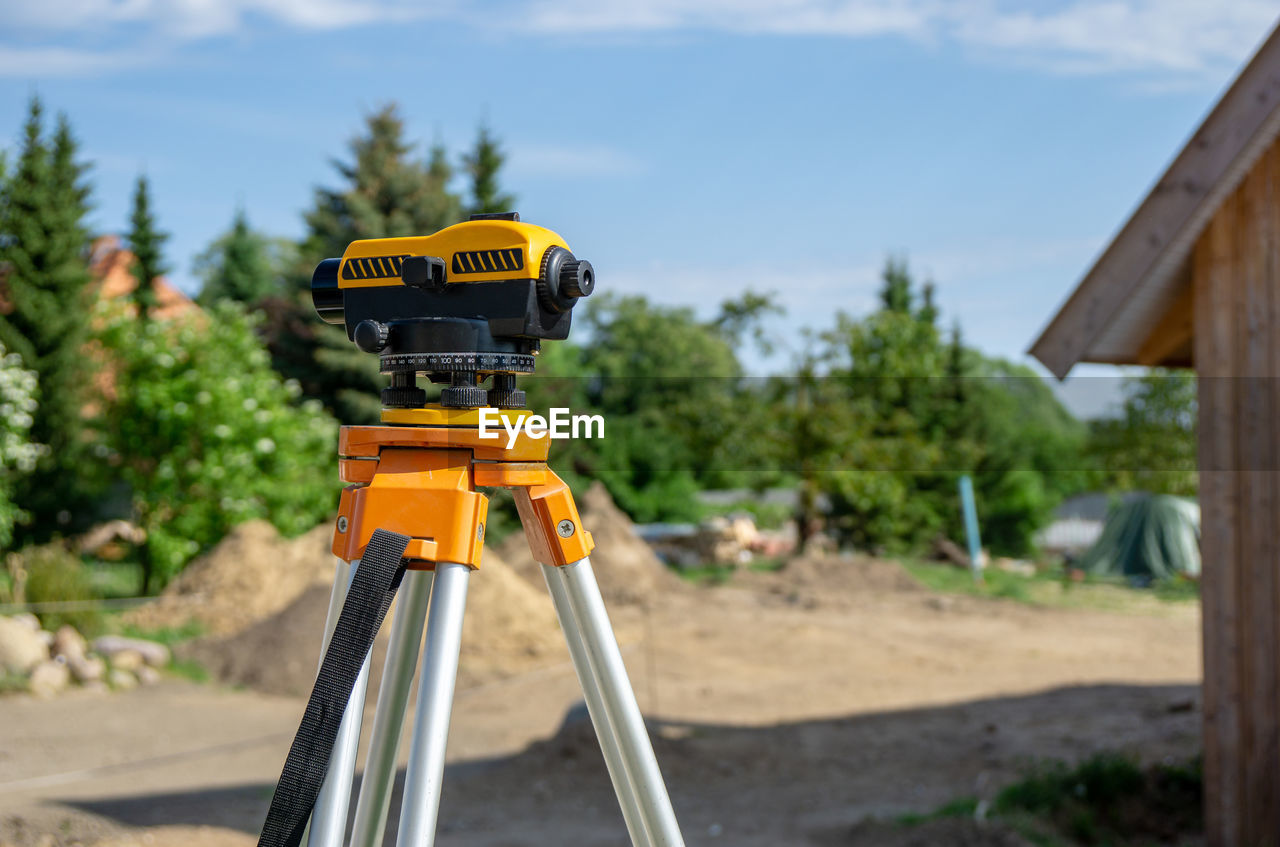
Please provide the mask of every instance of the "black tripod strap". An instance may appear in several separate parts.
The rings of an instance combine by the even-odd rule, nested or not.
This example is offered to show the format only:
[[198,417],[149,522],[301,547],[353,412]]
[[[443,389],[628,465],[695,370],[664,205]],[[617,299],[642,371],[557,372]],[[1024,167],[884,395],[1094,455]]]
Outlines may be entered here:
[[404,572],[403,555],[411,538],[381,529],[375,531],[360,561],[325,654],[299,728],[286,759],[257,847],[298,847],[322,785],[343,716],[361,668],[386,615]]

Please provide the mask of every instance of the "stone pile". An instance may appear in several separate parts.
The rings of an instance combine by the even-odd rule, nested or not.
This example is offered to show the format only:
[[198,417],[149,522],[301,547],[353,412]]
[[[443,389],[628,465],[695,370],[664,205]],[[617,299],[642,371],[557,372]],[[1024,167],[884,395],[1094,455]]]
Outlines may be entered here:
[[43,630],[38,618],[30,614],[0,617],[0,671],[6,678],[24,681],[26,690],[37,696],[51,697],[74,686],[92,690],[124,689],[153,684],[160,680],[160,670],[171,661],[170,651],[164,645],[146,640],[109,635],[90,642],[71,625],[63,625],[53,632]]

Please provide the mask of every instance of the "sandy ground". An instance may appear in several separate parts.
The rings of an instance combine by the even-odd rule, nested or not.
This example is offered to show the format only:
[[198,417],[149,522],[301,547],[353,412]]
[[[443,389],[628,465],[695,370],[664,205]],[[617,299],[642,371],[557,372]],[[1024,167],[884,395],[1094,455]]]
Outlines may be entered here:
[[[893,588],[844,596],[790,594],[784,583],[753,577],[746,588],[722,587],[670,593],[647,605],[616,608],[615,626],[689,845],[908,844],[858,827],[866,816],[929,809],[961,795],[990,796],[1036,757],[1075,758],[1100,749],[1132,750],[1148,760],[1190,756],[1199,748],[1199,619],[1195,605],[1146,603],[1126,613],[1035,608],[1013,602],[950,597]],[[302,707],[302,699],[171,681],[158,687],[107,695],[72,694],[47,702],[19,696],[0,699],[0,844],[187,845],[217,847],[253,844]],[[531,672],[459,691],[454,712],[438,843],[447,847],[510,847],[547,844],[624,845],[627,837],[564,653]],[[992,833],[958,837],[950,843],[1017,844]]]

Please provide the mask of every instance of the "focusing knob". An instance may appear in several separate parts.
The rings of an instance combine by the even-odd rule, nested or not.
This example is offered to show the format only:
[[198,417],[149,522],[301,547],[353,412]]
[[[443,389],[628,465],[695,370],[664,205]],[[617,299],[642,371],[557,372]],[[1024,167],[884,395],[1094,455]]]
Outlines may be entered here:
[[595,281],[593,268],[589,262],[577,259],[565,248],[554,246],[547,249],[543,257],[537,284],[537,289],[540,305],[548,311],[559,313],[567,312],[572,309],[577,299],[587,296],[594,290]]
[[353,335],[353,341],[360,350],[367,353],[377,353],[386,347],[388,339],[388,328],[386,324],[372,320],[363,320],[356,325]]
[[593,292],[595,283],[593,267],[589,261],[573,259],[562,262],[559,274],[559,293],[561,297],[575,299],[587,296]]

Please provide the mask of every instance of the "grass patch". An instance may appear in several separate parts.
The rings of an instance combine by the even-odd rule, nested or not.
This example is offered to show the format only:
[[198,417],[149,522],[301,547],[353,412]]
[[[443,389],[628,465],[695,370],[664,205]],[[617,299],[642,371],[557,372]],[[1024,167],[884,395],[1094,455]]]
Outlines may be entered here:
[[168,627],[148,629],[130,625],[124,625],[117,627],[118,634],[160,643],[170,647],[176,644],[194,639],[205,634],[206,628],[204,624],[197,620],[192,619],[177,627]]
[[[1183,844],[1203,833],[1201,810],[1202,781],[1199,759],[1177,765],[1163,764],[1144,767],[1134,758],[1120,753],[1099,753],[1073,766],[1060,762],[1042,763],[1020,780],[999,791],[987,816],[1003,821],[1032,843],[1049,847],[1143,847],[1154,844]],[[903,816],[898,819],[905,827],[940,818],[974,816],[979,804],[972,798],[962,798],[929,813]]]
[[763,557],[754,560],[747,565],[748,570],[756,572],[776,572],[782,570],[786,564],[786,559],[781,557]]
[[703,566],[677,568],[676,572],[681,579],[696,585],[722,585],[729,582],[737,569],[728,565],[701,565]]
[[132,598],[138,595],[141,582],[142,565],[132,562],[113,562],[94,560],[88,564],[90,582],[97,596],[104,599]]
[[905,826],[915,826],[933,820],[949,818],[970,818],[976,815],[979,801],[971,796],[954,800],[931,812],[925,813],[909,813],[899,816],[896,821]]
[[174,658],[170,664],[165,670],[169,675],[197,683],[205,683],[209,681],[211,676],[207,668],[194,659],[184,658]]
[[1176,605],[1199,602],[1198,584],[1184,579],[1157,582],[1149,588],[1134,587],[1123,581],[1086,577],[1083,582],[1072,581],[1060,570],[1044,570],[1028,576],[992,568],[984,571],[983,583],[975,583],[969,571],[949,565],[916,559],[903,559],[902,566],[922,585],[935,592],[1008,599],[1033,605],[1067,608],[1085,608],[1124,612],[1145,611],[1157,613]]
[[975,582],[971,571],[950,565],[914,559],[904,559],[901,564],[914,578],[928,589],[943,593],[956,593],[983,596],[1005,597],[1031,602],[1031,594],[1028,584],[1054,579],[1046,574],[1026,576],[992,568],[984,570],[982,582]]
[[44,629],[55,630],[66,623],[90,638],[102,631],[103,617],[89,569],[80,558],[58,542],[48,544],[27,548],[17,555],[17,565],[25,575],[22,600],[41,609],[36,612]]
[[22,692],[28,691],[28,685],[27,676],[23,674],[0,670],[0,695]]
[[756,572],[776,572],[785,567],[786,559],[779,557],[763,557],[753,560],[744,566],[706,564],[692,567],[675,568],[675,572],[686,581],[698,585],[722,585],[731,581],[735,575],[744,570]]

